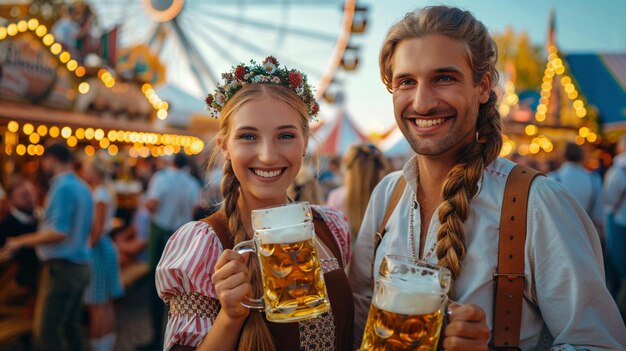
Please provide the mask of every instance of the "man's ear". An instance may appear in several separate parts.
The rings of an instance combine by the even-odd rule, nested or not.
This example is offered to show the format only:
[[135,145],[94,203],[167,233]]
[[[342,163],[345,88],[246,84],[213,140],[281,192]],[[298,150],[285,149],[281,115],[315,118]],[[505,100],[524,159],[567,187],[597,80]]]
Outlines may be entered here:
[[489,99],[490,94],[493,81],[493,77],[492,77],[490,72],[486,72],[481,80],[478,85],[478,96],[480,104],[482,104],[486,103]]
[[226,140],[223,136],[219,136],[216,140],[217,146],[221,149],[222,155],[226,161],[227,160],[230,161],[230,156],[227,148],[227,144]]

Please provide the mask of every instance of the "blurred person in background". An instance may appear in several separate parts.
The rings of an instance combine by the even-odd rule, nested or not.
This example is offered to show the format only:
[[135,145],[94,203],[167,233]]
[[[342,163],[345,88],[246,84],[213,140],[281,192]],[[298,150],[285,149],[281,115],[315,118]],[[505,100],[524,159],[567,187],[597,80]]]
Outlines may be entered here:
[[110,351],[114,348],[116,335],[115,329],[116,321],[113,299],[121,297],[123,293],[123,287],[121,282],[119,261],[117,252],[110,235],[113,228],[113,223],[116,211],[116,196],[115,189],[110,179],[109,170],[113,168],[101,157],[107,157],[98,155],[83,162],[82,175],[91,188],[95,208],[93,225],[89,239],[89,243],[92,248],[92,258],[90,266],[91,280],[84,297],[84,301],[87,306],[89,314],[89,327],[88,331],[89,341],[91,351]]
[[89,187],[74,173],[74,155],[64,142],[58,142],[47,147],[41,159],[41,167],[51,183],[46,199],[42,223],[38,231],[7,239],[5,247],[11,252],[24,247],[36,247],[37,254],[43,265],[42,277],[38,293],[33,334],[35,349],[47,351],[66,350],[87,350],[81,322],[83,294],[90,280],[89,264],[90,258],[90,249],[88,243],[93,221],[93,201]]
[[[9,182],[7,188],[7,198],[8,212],[6,216],[0,220],[0,247],[4,245],[7,239],[11,237],[17,237],[24,234],[37,231],[39,220],[37,208],[38,200],[38,196],[35,188],[32,182],[21,176],[16,175]],[[15,253],[14,260],[17,264],[18,269],[15,278],[18,285],[25,288],[27,296],[26,307],[28,309],[27,314],[31,314],[34,306],[34,298],[36,293],[40,267],[40,263],[34,248],[24,247]]]
[[318,177],[319,184],[322,190],[322,195],[324,199],[326,199],[331,190],[335,189],[342,184],[341,167],[341,156],[336,155],[329,158],[327,162],[326,168],[322,170]]
[[[166,244],[170,237],[179,227],[193,219],[194,213],[200,205],[201,185],[188,171],[188,157],[183,153],[179,153],[173,156],[166,156],[161,158],[166,165],[153,175],[148,186],[145,198],[145,206],[151,212],[150,234],[148,244],[148,256],[150,268],[150,277],[154,280],[154,273]],[[147,345],[141,347],[147,349],[160,348],[162,345],[164,321],[164,305],[157,294],[153,281],[151,288],[151,308],[154,336],[152,341]]]
[[324,199],[322,189],[316,180],[310,168],[305,164],[300,169],[292,184],[287,191],[288,196],[295,202],[303,201],[307,201],[311,204],[320,205],[324,203]]
[[549,177],[554,179],[561,183],[572,195],[585,210],[596,226],[604,248],[605,246],[605,240],[602,229],[603,214],[602,207],[602,181],[598,174],[587,170],[584,165],[585,157],[585,150],[580,146],[572,142],[567,142],[563,155],[564,161],[562,165],[555,171],[548,173]]
[[350,225],[351,237],[351,242],[354,243],[363,219],[371,193],[380,180],[386,175],[389,170],[388,163],[380,150],[372,144],[355,144],[350,147],[343,158],[342,163],[344,181],[343,185],[333,190],[329,194],[326,204],[346,214]]
[[615,298],[623,318],[626,322],[626,135],[622,135],[618,142],[616,149],[616,155],[613,160],[613,164],[606,173],[603,188],[603,206],[605,214],[605,227],[607,239],[607,251],[608,260],[607,264],[611,265],[612,272],[608,275],[609,285]]

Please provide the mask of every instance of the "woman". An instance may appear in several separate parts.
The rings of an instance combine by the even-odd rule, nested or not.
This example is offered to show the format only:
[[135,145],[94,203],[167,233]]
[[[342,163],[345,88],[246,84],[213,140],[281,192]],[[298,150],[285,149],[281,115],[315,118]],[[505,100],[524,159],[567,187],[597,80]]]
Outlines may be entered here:
[[85,293],[84,300],[88,308],[90,322],[88,331],[90,350],[95,351],[109,351],[114,349],[116,335],[115,330],[116,317],[112,300],[123,295],[123,288],[121,280],[118,255],[110,235],[116,210],[116,196],[112,186],[108,181],[107,164],[96,158],[84,162],[82,175],[91,188],[95,207],[93,227],[89,239],[89,243],[92,248],[92,259],[90,267],[91,275],[91,281]]
[[331,207],[336,209],[346,214],[350,225],[351,239],[351,243],[355,242],[371,193],[380,180],[388,173],[388,165],[387,161],[379,149],[375,146],[371,144],[353,144],[348,150],[342,160],[342,164],[345,172],[344,185],[331,191],[328,197],[327,204]]
[[[304,74],[297,71],[281,68],[275,58],[269,57],[261,64],[239,65],[230,72],[222,75],[226,82],[206,99],[208,106],[220,114],[220,126],[209,168],[221,155],[224,160],[221,190],[224,200],[216,216],[209,217],[210,225],[205,221],[190,222],[179,229],[169,241],[156,271],[157,289],[160,295],[171,307],[166,333],[165,350],[344,350],[352,348],[353,312],[352,297],[343,267],[348,260],[349,244],[347,223],[341,214],[328,208],[312,206],[324,226],[330,230],[335,240],[317,241],[328,252],[336,252],[328,260],[335,264],[324,265],[324,275],[331,303],[331,311],[312,320],[296,323],[268,323],[260,312],[252,312],[240,304],[243,298],[250,295],[259,296],[262,290],[257,260],[222,247],[252,238],[251,210],[287,203],[287,189],[295,178],[303,162],[308,140],[309,120],[316,115],[318,107]],[[231,243],[221,242],[217,232],[226,229]]]

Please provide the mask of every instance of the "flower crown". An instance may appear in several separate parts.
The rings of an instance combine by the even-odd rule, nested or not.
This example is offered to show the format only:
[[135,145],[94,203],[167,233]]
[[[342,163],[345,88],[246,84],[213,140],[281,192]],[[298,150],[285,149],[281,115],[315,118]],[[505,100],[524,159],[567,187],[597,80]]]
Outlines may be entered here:
[[231,71],[221,74],[225,84],[218,85],[213,94],[209,94],[205,100],[208,109],[213,117],[219,117],[219,113],[230,98],[236,94],[241,88],[248,84],[275,84],[287,87],[294,91],[302,100],[307,107],[308,115],[311,120],[316,120],[316,116],[319,110],[319,105],[316,101],[314,96],[312,87],[308,84],[306,75],[298,70],[281,67],[277,59],[272,56],[269,56],[259,65],[252,59],[249,66],[244,65],[243,63],[232,67]]

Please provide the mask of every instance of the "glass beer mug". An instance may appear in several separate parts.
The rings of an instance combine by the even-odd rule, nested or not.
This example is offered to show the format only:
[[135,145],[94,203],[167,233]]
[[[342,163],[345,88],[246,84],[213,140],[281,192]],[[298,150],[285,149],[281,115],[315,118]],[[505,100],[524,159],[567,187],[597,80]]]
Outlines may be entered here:
[[238,252],[256,252],[259,259],[264,293],[262,298],[245,300],[241,303],[248,308],[265,310],[268,321],[285,323],[306,320],[317,316],[329,310],[330,304],[318,255],[311,209],[309,202],[298,202],[256,210],[252,211],[252,224],[254,231],[254,239],[238,243],[233,249]]
[[385,255],[382,260],[365,328],[363,339],[360,350],[364,351],[369,350],[436,350],[447,303],[447,299],[451,278],[451,274],[448,269],[430,264],[410,257],[390,255]]

